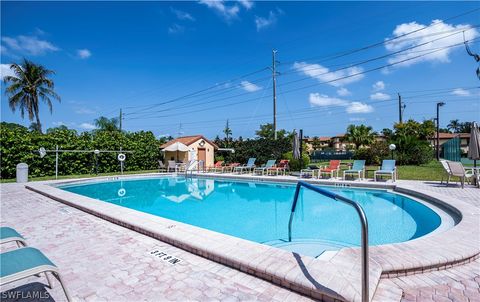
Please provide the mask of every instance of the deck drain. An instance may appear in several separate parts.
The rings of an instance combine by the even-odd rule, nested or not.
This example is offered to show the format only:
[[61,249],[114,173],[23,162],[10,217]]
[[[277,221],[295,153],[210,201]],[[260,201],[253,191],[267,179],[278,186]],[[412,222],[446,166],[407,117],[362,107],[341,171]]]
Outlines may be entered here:
[[165,228],[170,229],[171,229],[177,226],[175,225],[170,225]]
[[151,255],[169,264],[174,265],[179,263],[183,261],[180,258],[170,255],[167,253],[157,249],[154,250],[150,252],[150,256]]

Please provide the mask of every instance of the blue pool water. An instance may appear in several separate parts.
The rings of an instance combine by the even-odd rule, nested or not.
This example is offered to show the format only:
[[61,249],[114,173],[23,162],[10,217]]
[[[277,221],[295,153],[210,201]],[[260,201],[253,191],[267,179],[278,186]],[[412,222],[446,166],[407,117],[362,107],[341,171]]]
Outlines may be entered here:
[[[328,250],[329,242],[339,246],[352,246],[360,244],[360,224],[357,216],[352,207],[302,188],[293,222],[292,237],[298,246],[283,244],[288,237],[288,221],[295,188],[294,184],[237,181],[205,178],[162,177],[131,180],[101,182],[59,187],[64,190],[132,209],[260,243],[264,243],[295,250],[305,248],[305,244],[316,243],[312,246],[321,246]],[[383,190],[325,187],[330,190],[356,201],[362,206],[368,219],[370,245],[376,245],[407,241],[430,233],[441,224],[441,219],[437,213],[428,207],[410,198]],[[319,252],[305,251],[305,253],[321,254]]]

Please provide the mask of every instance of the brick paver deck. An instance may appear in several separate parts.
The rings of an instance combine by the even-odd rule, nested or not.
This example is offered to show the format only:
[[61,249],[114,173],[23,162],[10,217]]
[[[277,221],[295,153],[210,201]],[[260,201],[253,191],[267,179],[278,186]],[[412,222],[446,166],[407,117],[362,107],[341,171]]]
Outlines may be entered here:
[[[192,254],[172,246],[93,216],[71,207],[62,204],[26,189],[22,185],[12,184],[1,184],[1,225],[14,227],[25,236],[29,244],[40,249],[59,267],[70,293],[75,300],[96,301],[221,301],[272,301],[305,301],[309,299],[263,280]],[[0,292],[18,287],[27,294],[27,290],[36,290],[45,291],[45,287],[37,282],[46,283],[46,278],[32,278],[0,288]],[[155,248],[181,259],[180,263],[173,265],[164,262],[150,254]],[[50,291],[55,301],[66,300],[58,282],[55,282],[54,290]],[[1,301],[8,301],[5,297],[1,296]],[[27,286],[21,286],[28,283],[32,283]],[[9,248],[2,245],[2,249]]]
[[[39,248],[59,266],[74,299],[89,301],[114,301],[137,300],[171,301],[262,300],[293,301],[310,300],[305,297],[260,279],[187,252],[178,248],[119,226],[25,189],[22,185],[12,184],[1,184],[1,226],[8,225],[14,227],[26,236],[31,245]],[[374,295],[374,301],[480,301],[480,259],[472,262],[446,269],[393,278],[382,278]],[[480,190],[470,187],[463,190],[455,186],[447,187],[432,183],[400,181],[404,185],[413,186],[435,193],[456,198],[469,203],[476,208],[480,207]],[[37,281],[46,282],[43,278],[32,278],[1,288],[0,291],[15,289],[28,290],[47,290]],[[167,264],[149,253],[155,248],[184,260],[176,265]],[[64,301],[64,296],[57,282],[53,290],[48,290],[53,296],[55,301]],[[480,234],[480,216],[479,229],[475,231]]]

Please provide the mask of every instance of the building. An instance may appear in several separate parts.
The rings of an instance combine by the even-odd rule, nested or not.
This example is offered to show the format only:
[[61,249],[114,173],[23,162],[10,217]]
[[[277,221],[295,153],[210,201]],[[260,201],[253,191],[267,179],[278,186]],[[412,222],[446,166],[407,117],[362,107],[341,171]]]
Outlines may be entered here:
[[303,141],[306,147],[306,152],[311,153],[316,150],[322,150],[326,149],[330,147],[330,137],[307,137],[309,138],[304,138]]
[[166,165],[168,160],[174,160],[178,162],[187,162],[192,159],[192,153],[196,155],[196,160],[203,160],[206,167],[213,166],[214,162],[214,157],[215,151],[219,147],[211,141],[206,138],[202,135],[194,135],[190,136],[179,137],[172,140],[160,146],[160,149],[163,149],[177,142],[184,144],[188,147],[189,151],[165,151],[164,161]]
[[[315,138],[313,137],[304,138],[303,140],[306,146],[306,150],[310,153],[317,150],[324,151],[322,150],[330,149],[336,151],[344,151],[348,150],[355,149],[355,145],[346,141],[345,138],[345,134],[341,134],[331,137],[316,137],[317,141],[315,143]],[[375,137],[375,141],[386,141],[385,137],[380,134]]]
[[[439,145],[441,146],[448,141],[456,137],[460,137],[460,144],[461,152],[463,153],[467,153],[468,151],[468,147],[470,139],[470,134],[468,133],[439,133]],[[431,142],[432,147],[436,148],[436,132],[435,135],[431,138],[429,138],[430,144]]]

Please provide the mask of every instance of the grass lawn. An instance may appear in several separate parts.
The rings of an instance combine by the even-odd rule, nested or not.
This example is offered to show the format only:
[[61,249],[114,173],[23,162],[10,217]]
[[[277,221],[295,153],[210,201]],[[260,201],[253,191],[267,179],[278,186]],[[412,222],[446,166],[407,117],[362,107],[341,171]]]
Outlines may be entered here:
[[[425,180],[440,181],[445,174],[445,173],[441,164],[435,160],[427,164],[418,166],[414,165],[397,166],[398,172],[398,179],[403,180]],[[328,161],[324,162],[314,163],[320,166],[324,166],[328,165]],[[366,168],[367,170],[371,169],[374,170],[379,168],[379,166],[367,166]],[[353,160],[344,160],[341,162],[353,162]],[[368,176],[373,178],[373,172],[370,172]],[[454,182],[457,178],[453,178]],[[346,168],[341,167],[345,170]],[[342,175],[342,173],[339,174]]]

